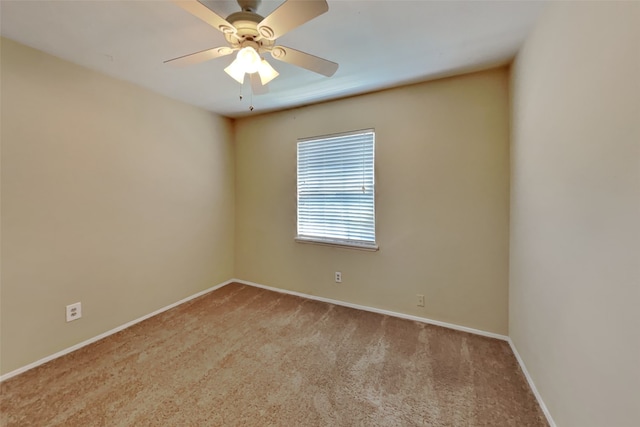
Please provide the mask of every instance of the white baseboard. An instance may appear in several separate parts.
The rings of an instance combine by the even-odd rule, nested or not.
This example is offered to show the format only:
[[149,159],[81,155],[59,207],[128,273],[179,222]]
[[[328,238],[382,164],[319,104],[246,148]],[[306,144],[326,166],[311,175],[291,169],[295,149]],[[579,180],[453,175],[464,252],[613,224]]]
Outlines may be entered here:
[[174,303],[159,309],[153,312],[131,321],[91,338],[34,362],[0,376],[0,382],[4,381],[50,361],[65,355],[109,336],[159,314],[184,303],[234,282],[234,280],[229,280],[192,295]]
[[510,338],[506,336],[486,331],[421,317],[341,301],[264,285],[239,279],[232,279],[195,294],[110,330],[58,352],[5,374],[0,377],[1,382],[95,342],[100,340],[143,321],[191,300],[232,283],[238,283],[281,293],[292,295],[342,306],[430,324],[473,334],[508,341],[520,366],[551,427],[557,427],[535,386],[519,354]]
[[523,360],[519,354],[511,338],[508,338],[508,342],[522,370],[533,393],[545,416],[550,427],[557,427],[547,407],[538,391],[536,386],[525,365]]
[[416,321],[474,334],[497,339],[505,341],[509,341],[509,337],[504,335],[463,326],[435,320],[427,318],[375,308],[317,296],[268,286],[256,283],[238,279],[233,279],[232,282],[239,283],[268,290],[297,296],[310,299],[347,307],[396,317]]

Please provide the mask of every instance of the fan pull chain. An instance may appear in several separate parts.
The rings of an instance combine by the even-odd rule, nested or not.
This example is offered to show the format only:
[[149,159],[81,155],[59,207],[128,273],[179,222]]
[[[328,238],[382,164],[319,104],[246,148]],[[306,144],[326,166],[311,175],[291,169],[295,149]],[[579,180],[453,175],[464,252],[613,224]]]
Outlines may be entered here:
[[243,88],[243,85],[240,85],[239,98],[241,102],[243,98],[242,90]]
[[251,90],[250,101],[250,103],[249,110],[252,111],[254,110],[253,101],[253,90]]

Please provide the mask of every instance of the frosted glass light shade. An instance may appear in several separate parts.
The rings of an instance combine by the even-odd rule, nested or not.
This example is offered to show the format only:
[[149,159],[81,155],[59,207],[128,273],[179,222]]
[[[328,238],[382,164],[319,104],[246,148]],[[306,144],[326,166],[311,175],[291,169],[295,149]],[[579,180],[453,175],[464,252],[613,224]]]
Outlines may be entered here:
[[272,80],[280,74],[264,59],[262,59],[258,68],[258,72],[261,80],[262,85],[266,85]]
[[241,64],[236,59],[227,67],[224,70],[226,73],[241,84],[243,84],[245,75],[245,71]]
[[244,70],[244,72],[250,74],[255,73],[258,69],[260,65],[261,59],[259,55],[253,47],[248,46],[240,49],[238,53],[235,61],[238,61]]

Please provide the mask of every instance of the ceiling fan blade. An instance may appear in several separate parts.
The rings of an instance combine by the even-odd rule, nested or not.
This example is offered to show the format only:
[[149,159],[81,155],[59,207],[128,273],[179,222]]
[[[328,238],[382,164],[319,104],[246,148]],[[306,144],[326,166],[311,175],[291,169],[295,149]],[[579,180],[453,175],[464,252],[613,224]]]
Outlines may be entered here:
[[257,28],[260,35],[270,40],[274,40],[293,29],[303,24],[328,11],[328,5],[326,0],[287,0],[268,16],[258,24]]
[[204,62],[213,59],[231,54],[233,51],[233,49],[228,47],[217,47],[182,56],[164,61],[164,63],[169,63],[172,65],[183,66],[196,64]]
[[259,74],[260,73],[255,73],[249,74],[250,78],[251,86],[253,94],[258,95],[260,95],[268,93],[269,91],[267,86],[262,84]]
[[172,0],[172,2],[186,11],[204,21],[213,27],[226,34],[232,34],[236,33],[236,28],[225,19],[208,8],[197,0]]
[[339,66],[337,63],[303,52],[288,47],[280,46],[275,46],[271,52],[272,57],[275,59],[301,67],[314,72],[330,77],[336,72]]

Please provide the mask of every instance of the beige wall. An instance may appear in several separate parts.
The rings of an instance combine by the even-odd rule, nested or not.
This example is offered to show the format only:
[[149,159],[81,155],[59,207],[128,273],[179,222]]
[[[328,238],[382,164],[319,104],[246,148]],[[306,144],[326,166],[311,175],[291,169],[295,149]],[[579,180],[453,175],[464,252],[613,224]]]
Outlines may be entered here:
[[[262,284],[374,307],[440,320],[502,334],[507,334],[507,314],[509,174],[508,72],[502,68],[297,109],[238,120],[236,126],[236,277]],[[296,231],[296,138],[375,127],[376,135],[376,187],[378,252],[369,252],[293,242]],[[416,307],[416,294],[426,295],[426,307]],[[343,284],[334,284],[333,271],[342,271]]]
[[640,426],[640,20],[640,3],[603,3],[556,3],[549,8],[519,54],[513,70],[513,117],[510,293],[510,334],[557,425],[563,427]]
[[[1,52],[2,243],[1,332],[2,339],[1,370],[4,374],[233,277],[234,213],[234,168],[231,121],[77,66],[4,39]],[[79,301],[83,303],[83,319],[65,324],[65,305]]]

